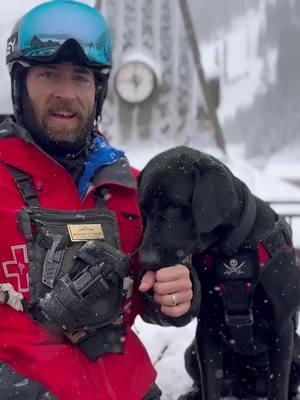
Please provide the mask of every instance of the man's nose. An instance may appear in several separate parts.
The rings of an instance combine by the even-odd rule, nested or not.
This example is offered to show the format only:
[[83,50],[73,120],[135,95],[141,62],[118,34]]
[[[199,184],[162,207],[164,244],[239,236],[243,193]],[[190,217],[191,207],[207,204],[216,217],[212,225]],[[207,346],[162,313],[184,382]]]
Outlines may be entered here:
[[56,86],[53,95],[57,98],[68,100],[74,100],[76,97],[76,93],[73,82],[69,80],[65,79],[64,80],[60,80]]

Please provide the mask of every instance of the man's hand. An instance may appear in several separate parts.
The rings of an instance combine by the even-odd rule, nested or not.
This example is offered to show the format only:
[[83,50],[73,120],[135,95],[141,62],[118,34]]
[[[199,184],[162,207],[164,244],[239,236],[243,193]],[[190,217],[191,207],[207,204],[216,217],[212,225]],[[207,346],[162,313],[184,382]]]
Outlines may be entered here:
[[153,271],[147,271],[143,277],[140,284],[139,289],[141,292],[145,292],[151,289],[154,291],[154,298],[155,302],[161,305],[161,311],[165,314],[172,317],[180,317],[190,310],[191,302],[193,297],[192,284],[189,270],[186,266],[177,264],[178,265],[163,268],[155,272]]

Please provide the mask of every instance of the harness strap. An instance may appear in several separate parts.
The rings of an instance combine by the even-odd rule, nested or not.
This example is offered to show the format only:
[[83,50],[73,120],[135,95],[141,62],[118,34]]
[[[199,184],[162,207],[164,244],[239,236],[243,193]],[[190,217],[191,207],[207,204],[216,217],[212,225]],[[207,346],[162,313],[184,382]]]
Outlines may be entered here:
[[247,347],[251,346],[254,341],[253,326],[253,318],[252,307],[253,295],[256,284],[245,282],[238,281],[234,282],[230,282],[226,283],[226,293],[222,292],[222,297],[225,310],[225,322],[230,330],[230,339],[239,345],[239,348],[244,347],[245,351],[247,351]]
[[286,247],[292,247],[292,232],[291,228],[283,217],[279,216],[277,220],[273,229],[270,234],[260,240],[265,249],[267,250],[271,257],[275,257],[278,253],[283,250],[282,249],[286,244]]
[[240,247],[247,237],[253,226],[256,216],[256,202],[255,198],[245,184],[244,189],[244,200],[245,204],[240,223],[226,240],[220,244],[220,247],[223,252],[228,255],[232,254],[234,251]]
[[[40,202],[35,189],[32,179],[29,174],[14,167],[7,164],[7,167],[13,176],[16,186],[26,205],[31,208],[40,208]],[[64,250],[57,249],[59,246],[60,240],[57,236],[57,240],[53,241],[52,246],[49,250],[44,261],[42,281],[48,287],[53,288],[54,281],[57,273],[60,268],[64,252]],[[27,212],[21,210],[18,215],[18,223],[27,241],[27,248],[29,259],[33,260],[33,240],[30,219]],[[96,191],[96,207],[104,210],[106,203],[105,197],[101,191]],[[31,285],[32,289],[31,295],[35,297],[34,290],[34,285]]]
[[251,343],[253,340],[253,332],[252,327],[253,323],[252,304],[254,290],[259,278],[257,246],[255,241],[246,247],[237,251],[230,257],[223,254],[216,254],[213,259],[215,279],[219,287],[224,307],[224,314],[225,322],[230,330],[230,338],[241,346],[241,343]]
[[32,179],[29,174],[28,174],[23,171],[17,169],[17,168],[7,165],[8,168],[12,174],[17,187],[26,205],[30,207],[39,207],[40,203],[34,187]]
[[[26,205],[30,207],[40,207],[40,203],[34,187],[32,179],[29,174],[14,167],[7,165],[8,168],[12,174],[17,187]],[[100,188],[102,189],[96,191],[96,196],[95,194],[96,200],[96,208],[102,209],[106,208],[107,193],[105,188]]]
[[104,187],[96,190],[95,195],[96,204],[96,208],[105,209],[106,207],[106,202],[109,196],[109,195],[106,188]]
[[239,344],[240,349],[242,345],[246,349],[254,342],[253,331],[253,320],[252,307],[254,290],[259,281],[261,275],[267,267],[269,260],[277,257],[284,249],[292,247],[292,235],[290,227],[281,215],[274,225],[273,229],[263,238],[256,241],[245,241],[242,247],[237,250],[229,257],[221,253],[212,254],[211,262],[214,266],[214,270],[215,279],[220,289],[224,306],[225,320],[226,325],[229,327],[231,339]]

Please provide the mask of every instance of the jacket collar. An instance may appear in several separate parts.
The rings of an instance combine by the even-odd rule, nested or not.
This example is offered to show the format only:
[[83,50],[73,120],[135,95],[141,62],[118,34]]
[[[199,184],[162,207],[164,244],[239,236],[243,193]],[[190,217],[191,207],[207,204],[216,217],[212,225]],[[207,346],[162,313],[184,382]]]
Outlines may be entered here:
[[[37,146],[32,139],[28,131],[13,121],[12,118],[8,118],[0,125],[0,161],[22,170],[30,175],[34,175],[40,177],[52,178],[56,175],[61,174],[61,170],[66,171],[61,165]],[[136,183],[131,173],[128,161],[122,152],[115,149],[114,163],[105,162],[101,165],[97,165],[89,179],[93,186],[97,186],[103,183],[114,183],[134,189],[136,189]],[[2,139],[7,139],[8,141]]]

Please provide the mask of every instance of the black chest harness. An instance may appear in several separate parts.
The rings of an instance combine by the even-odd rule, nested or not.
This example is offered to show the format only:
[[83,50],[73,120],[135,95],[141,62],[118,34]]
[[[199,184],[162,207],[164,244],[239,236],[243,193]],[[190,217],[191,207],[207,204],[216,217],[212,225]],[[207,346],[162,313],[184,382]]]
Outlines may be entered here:
[[96,193],[96,209],[68,211],[41,208],[30,175],[9,166],[17,187],[27,207],[18,212],[18,225],[26,238],[30,265],[29,280],[30,302],[26,308],[33,320],[50,329],[62,333],[92,361],[106,353],[123,353],[125,328],[123,319],[122,302],[131,295],[132,280],[129,276],[129,257],[120,251],[119,234],[115,213],[105,209],[105,200],[100,193]]
[[254,291],[263,273],[268,266],[279,254],[288,249],[292,249],[292,234],[291,229],[283,217],[279,217],[275,223],[273,229],[265,235],[256,240],[244,240],[247,236],[252,228],[256,214],[256,207],[255,200],[246,187],[245,192],[246,197],[245,201],[246,205],[240,226],[235,230],[228,240],[222,243],[217,247],[200,256],[200,268],[199,275],[201,281],[209,281],[215,289],[220,292],[224,308],[224,321],[229,331],[229,335],[224,337],[227,342],[232,344],[232,347],[238,346],[241,349],[249,349],[254,342],[253,329],[253,315],[252,308]]

